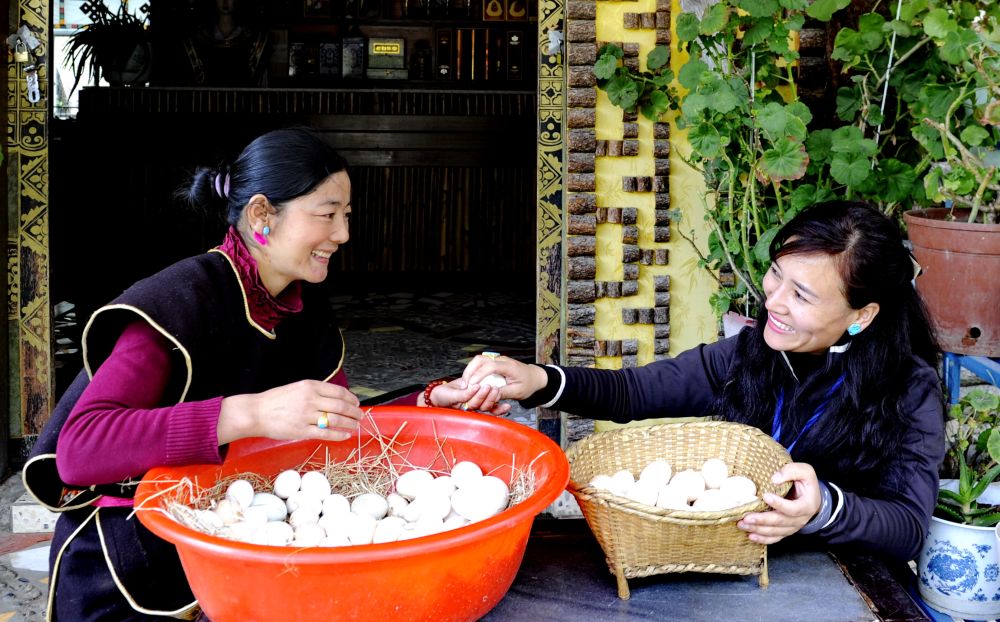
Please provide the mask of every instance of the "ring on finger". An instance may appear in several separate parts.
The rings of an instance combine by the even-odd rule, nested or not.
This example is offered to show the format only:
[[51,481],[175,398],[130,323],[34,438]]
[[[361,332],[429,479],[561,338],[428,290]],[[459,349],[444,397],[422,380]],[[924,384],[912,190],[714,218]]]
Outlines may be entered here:
[[329,426],[329,416],[327,412],[322,412],[320,416],[318,417],[316,425],[319,429],[327,429]]
[[481,353],[482,356],[488,358],[492,360],[496,360],[499,355],[499,353],[490,351],[485,351]]

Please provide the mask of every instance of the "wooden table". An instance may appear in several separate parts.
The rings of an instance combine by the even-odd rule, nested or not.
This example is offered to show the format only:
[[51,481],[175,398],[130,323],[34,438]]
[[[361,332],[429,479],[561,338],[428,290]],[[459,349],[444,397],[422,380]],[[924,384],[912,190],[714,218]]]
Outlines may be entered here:
[[913,576],[907,567],[890,568],[874,558],[863,556],[834,556],[824,551],[772,546],[769,551],[770,587],[761,589],[756,576],[685,573],[667,574],[629,580],[631,599],[618,599],[615,578],[608,570],[602,551],[583,519],[537,519],[535,523],[520,571],[505,598],[483,619],[491,621],[522,620],[577,620],[589,622],[647,620],[682,620],[686,622],[732,620],[846,622],[878,620],[916,622],[930,620],[907,594],[907,583]]

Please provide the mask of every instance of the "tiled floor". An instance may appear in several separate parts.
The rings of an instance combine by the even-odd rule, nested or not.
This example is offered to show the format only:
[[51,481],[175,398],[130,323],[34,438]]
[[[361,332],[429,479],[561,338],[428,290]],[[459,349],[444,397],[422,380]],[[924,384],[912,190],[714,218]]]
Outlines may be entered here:
[[[415,294],[410,292],[337,296],[333,300],[347,344],[345,367],[353,391],[363,400],[372,398],[376,401],[396,392],[411,392],[422,388],[428,381],[444,376],[460,374],[467,361],[479,351],[490,350],[528,361],[534,360],[534,299],[532,295],[520,296],[497,292]],[[32,622],[44,620],[48,587],[47,564],[48,544],[46,535],[11,533],[10,506],[24,493],[19,474],[15,474],[0,486],[0,502],[6,511],[0,521],[0,622]],[[508,417],[534,427],[534,411],[515,408]]]

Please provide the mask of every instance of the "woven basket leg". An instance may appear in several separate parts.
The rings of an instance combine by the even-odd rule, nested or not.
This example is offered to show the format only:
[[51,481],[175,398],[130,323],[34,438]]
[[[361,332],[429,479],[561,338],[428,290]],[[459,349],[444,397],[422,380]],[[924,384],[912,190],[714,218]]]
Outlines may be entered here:
[[619,566],[616,566],[615,574],[617,581],[619,599],[628,600],[630,597],[630,592],[626,578],[624,573],[624,569]]
[[759,576],[759,587],[763,588],[767,588],[769,584],[768,568],[767,561],[767,555],[765,551],[762,561],[762,570]]

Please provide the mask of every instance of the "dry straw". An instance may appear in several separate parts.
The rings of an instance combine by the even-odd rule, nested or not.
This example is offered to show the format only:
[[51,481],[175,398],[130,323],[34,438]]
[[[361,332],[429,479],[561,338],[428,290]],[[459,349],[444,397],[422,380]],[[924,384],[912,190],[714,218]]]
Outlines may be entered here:
[[598,474],[612,474],[624,468],[636,473],[653,460],[664,459],[672,465],[674,472],[699,468],[707,458],[720,458],[731,466],[732,475],[743,475],[754,481],[761,496],[766,491],[784,496],[790,487],[788,483],[776,486],[770,482],[772,474],[791,460],[784,448],[758,429],[746,425],[724,422],[685,422],[614,430],[593,434],[577,442],[566,452],[571,468],[569,487],[605,554],[609,570],[616,576],[620,598],[629,599],[628,579],[673,572],[698,572],[749,575],[758,575],[761,588],[768,585],[766,545],[752,542],[735,524],[745,513],[768,510],[768,506],[760,500],[723,511],[703,512],[662,509],[636,502],[589,486],[589,482]]
[[[415,439],[401,440],[401,434],[408,424],[404,421],[390,438],[382,434],[369,411],[364,422],[371,434],[362,443],[362,434],[357,436],[357,445],[346,459],[339,461],[332,460],[327,446],[320,443],[309,458],[292,468],[301,473],[321,470],[330,482],[333,491],[351,499],[365,493],[373,493],[385,496],[395,490],[395,483],[401,473],[418,468],[430,471],[437,476],[448,474],[459,460],[445,438],[439,437],[435,429],[433,436],[437,449],[429,464],[415,465],[408,458]],[[224,496],[230,484],[239,479],[249,480],[255,492],[271,492],[277,474],[266,476],[252,472],[233,473],[219,479],[207,487],[201,487],[197,481],[186,478],[148,498],[136,510],[152,510],[164,512],[182,525],[210,535],[219,535],[219,531],[199,514],[199,510],[213,509]],[[509,467],[511,471],[509,509],[528,498],[535,492],[536,480],[532,466],[544,453],[525,466],[519,468],[513,455]],[[508,465],[493,468],[488,474],[495,473]],[[162,503],[149,503],[162,497]]]

